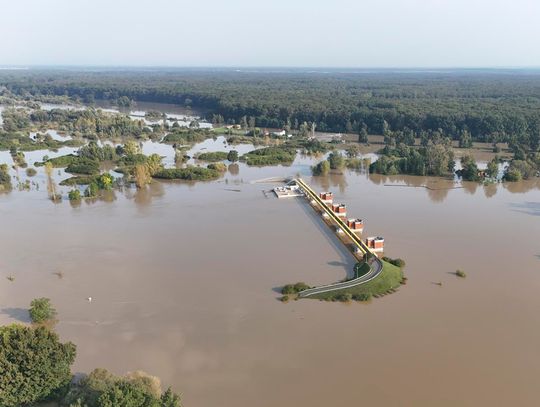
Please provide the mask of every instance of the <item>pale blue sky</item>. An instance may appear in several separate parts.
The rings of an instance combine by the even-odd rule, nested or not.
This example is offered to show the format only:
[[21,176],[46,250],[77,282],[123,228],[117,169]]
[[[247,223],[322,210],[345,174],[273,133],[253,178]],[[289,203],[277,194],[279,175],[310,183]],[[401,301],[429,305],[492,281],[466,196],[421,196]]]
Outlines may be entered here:
[[490,67],[540,66],[540,0],[270,0],[266,1],[246,0],[0,0],[0,65],[92,65],[169,66],[296,66],[361,67]]

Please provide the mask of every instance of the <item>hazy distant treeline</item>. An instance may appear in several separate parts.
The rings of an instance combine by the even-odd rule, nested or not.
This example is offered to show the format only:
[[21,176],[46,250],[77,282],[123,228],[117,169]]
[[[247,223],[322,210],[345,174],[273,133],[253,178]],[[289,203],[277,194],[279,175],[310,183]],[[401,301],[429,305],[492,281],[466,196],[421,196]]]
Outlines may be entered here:
[[521,144],[534,144],[540,133],[540,73],[521,71],[506,72],[486,71],[379,73],[355,73],[247,72],[199,70],[141,71],[133,70],[89,71],[31,70],[0,72],[0,86],[17,95],[64,95],[90,103],[97,99],[126,100],[173,103],[206,109],[209,116],[237,123],[253,117],[257,127],[283,127],[298,128],[305,122],[314,123],[318,131],[359,132],[364,126],[372,134],[382,134],[386,122],[391,131],[412,131],[416,136],[437,131],[456,139],[466,129],[476,141],[509,141],[513,138]]

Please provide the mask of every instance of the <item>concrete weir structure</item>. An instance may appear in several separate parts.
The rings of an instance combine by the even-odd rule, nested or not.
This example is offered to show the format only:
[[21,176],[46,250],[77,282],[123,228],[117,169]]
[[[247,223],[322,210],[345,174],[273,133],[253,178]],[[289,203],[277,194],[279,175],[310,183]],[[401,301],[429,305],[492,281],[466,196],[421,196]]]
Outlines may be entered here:
[[[299,297],[307,297],[316,294],[348,288],[363,284],[376,278],[382,272],[383,264],[374,250],[356,234],[363,228],[363,221],[359,219],[352,219],[346,220],[346,206],[343,204],[333,204],[333,195],[329,192],[324,192],[318,195],[301,179],[293,180],[308,200],[310,204],[322,217],[326,224],[334,229],[339,239],[351,250],[352,254],[359,262],[366,261],[370,267],[369,272],[347,281],[311,288],[300,292]],[[377,241],[377,247],[373,244],[373,249],[380,248],[381,241]],[[384,245],[384,239],[378,238],[376,239],[382,239],[382,245]],[[378,249],[376,253],[381,253]]]
[[302,192],[296,183],[296,182],[292,181],[285,186],[275,187],[273,191],[279,199],[280,198],[285,198],[302,196],[303,194]]

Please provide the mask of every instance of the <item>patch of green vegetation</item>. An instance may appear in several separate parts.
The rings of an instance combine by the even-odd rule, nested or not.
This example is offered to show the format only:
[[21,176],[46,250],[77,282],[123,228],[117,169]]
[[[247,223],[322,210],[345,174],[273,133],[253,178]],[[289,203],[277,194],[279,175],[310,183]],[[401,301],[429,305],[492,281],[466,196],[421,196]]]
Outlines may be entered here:
[[227,142],[232,145],[237,144],[243,144],[262,145],[266,143],[266,140],[262,137],[251,136],[241,135],[233,135],[227,139]]
[[326,142],[322,142],[316,139],[297,138],[290,141],[287,143],[292,147],[296,147],[302,149],[302,153],[309,155],[317,154],[321,154],[325,153],[331,149],[331,145]]
[[100,191],[106,190],[110,190],[113,185],[114,179],[109,173],[105,173],[98,176],[94,177],[94,179],[89,183],[87,188],[84,193],[84,196],[88,198],[93,198],[97,197]]
[[71,163],[66,167],[65,171],[69,173],[90,175],[94,175],[99,173],[100,167],[99,162],[92,159],[82,157],[78,157],[75,161]]
[[366,274],[370,271],[370,267],[368,263],[364,262],[360,262],[355,264],[354,269],[355,277],[353,278],[357,278],[362,276]]
[[11,178],[10,174],[9,173],[9,168],[7,164],[0,164],[0,192],[4,191],[8,191],[12,189]]
[[162,143],[173,143],[182,145],[183,144],[190,144],[203,141],[207,139],[215,136],[215,134],[207,129],[198,129],[177,128],[173,132],[168,134],[163,138]]
[[47,322],[53,320],[57,314],[56,311],[50,302],[50,299],[46,298],[38,298],[31,301],[29,312],[32,322],[38,324]]
[[216,162],[218,163],[213,163],[208,165],[207,168],[210,169],[216,170],[220,172],[226,172],[227,170],[227,165],[221,162]]
[[230,150],[227,155],[227,160],[233,163],[237,162],[239,159],[239,155],[237,151],[235,150]]
[[296,149],[289,147],[266,147],[258,150],[254,150],[242,156],[241,160],[246,162],[249,166],[264,166],[281,164],[290,165],[294,160],[296,156]]
[[63,186],[88,185],[96,179],[96,176],[93,176],[83,175],[81,176],[74,176],[61,181],[59,185]]
[[150,121],[158,121],[163,119],[167,117],[166,116],[165,114],[158,111],[147,111],[145,114],[145,118]]
[[369,169],[370,163],[371,165],[371,159],[369,158],[347,158],[345,162],[345,165],[348,169],[357,170],[357,171]]
[[330,170],[330,165],[328,161],[327,160],[323,160],[311,168],[313,176],[327,176]]
[[370,173],[375,173],[387,175],[405,174],[418,175],[429,175],[440,176],[449,175],[454,172],[454,155],[449,138],[441,138],[439,135],[436,139],[436,144],[423,146],[419,148],[402,144],[397,145],[395,148],[388,145],[379,152],[380,156],[377,161],[371,164],[369,168]]
[[73,380],[71,368],[76,356],[76,347],[72,342],[61,343],[57,334],[49,328],[41,324],[30,327],[17,324],[0,327],[0,356],[2,373],[0,377],[0,402],[3,407],[15,407],[37,405],[41,402],[45,402],[49,405],[97,407],[113,406],[148,407],[181,407],[180,397],[169,389],[162,393],[160,379],[140,371],[131,372],[122,377],[116,376],[103,369],[96,369],[88,375],[84,375],[78,380]]
[[192,181],[201,180],[203,181],[216,179],[220,177],[220,172],[217,170],[209,168],[197,167],[193,166],[189,166],[185,168],[172,168],[162,169],[153,175],[154,178],[162,179],[179,180],[187,180]]
[[286,295],[293,294],[297,294],[300,292],[310,288],[306,283],[302,282],[299,282],[295,284],[288,284],[283,287],[281,291],[282,294]]
[[459,269],[455,271],[456,276],[457,276],[461,278],[465,278],[466,277],[466,273],[462,270]]
[[145,164],[147,161],[147,156],[141,153],[136,153],[138,154],[130,154],[123,157],[118,161],[118,165],[121,167],[130,167],[135,166],[141,164]]
[[43,166],[46,162],[51,163],[51,165],[55,168],[64,168],[77,161],[80,158],[76,155],[72,154],[67,154],[69,155],[65,155],[53,158],[48,159],[42,162],[37,162],[33,165],[38,166]]
[[212,129],[216,134],[235,135],[244,135],[246,132],[246,130],[240,129],[231,128],[223,127],[215,127]]
[[27,163],[26,163],[24,154],[20,151],[18,151],[16,147],[12,146],[10,149],[10,153],[12,157],[13,161],[15,165],[22,168],[26,168],[27,167]]
[[380,275],[376,278],[363,284],[349,288],[340,290],[317,294],[307,297],[310,298],[332,301],[341,301],[347,298],[353,299],[359,301],[365,301],[371,298],[372,296],[384,294],[393,289],[399,287],[403,278],[402,270],[398,267],[390,263],[383,260],[383,269]]
[[69,384],[72,379],[70,367],[74,361],[76,353],[76,346],[69,342],[64,344],[60,343],[58,335],[43,326],[31,327],[15,324],[0,327],[0,355],[2,374],[0,374],[0,402],[3,407],[13,407],[34,405],[36,402],[51,398],[63,388]]
[[34,168],[27,168],[26,170],[26,174],[28,177],[32,177],[36,175],[37,173],[36,169]]
[[70,201],[80,201],[81,199],[81,194],[79,190],[78,189],[74,189],[70,191],[69,190],[68,197]]
[[382,257],[382,260],[392,264],[400,268],[404,268],[405,266],[406,265],[404,260],[400,258],[393,259],[385,256],[386,257]]
[[79,140],[74,140],[58,141],[49,137],[42,140],[33,140],[29,137],[18,132],[7,132],[0,130],[0,150],[8,150],[15,148],[19,151],[24,151],[24,152],[40,150],[57,150],[65,146],[76,147],[80,146],[83,143]]
[[118,146],[116,149],[112,146],[107,144],[103,146],[99,146],[95,141],[90,141],[87,145],[83,146],[79,149],[77,153],[79,157],[93,160],[101,162],[104,161],[114,161],[118,159],[120,154],[128,154],[131,149],[138,153],[138,144],[132,140],[127,140],[124,146]]
[[533,155],[527,160],[514,159],[507,168],[504,175],[503,179],[510,182],[519,181],[528,179],[532,178],[538,174],[540,170],[540,153],[536,153],[538,154]]
[[64,398],[62,405],[94,407],[117,406],[144,407],[180,407],[180,397],[169,389],[162,393],[160,379],[141,371],[130,372],[124,377],[116,376],[104,369],[95,369],[88,376],[84,377],[77,383],[71,385],[68,392]]
[[226,152],[207,152],[205,153],[197,154],[196,159],[209,162],[217,162],[226,160],[228,157],[228,153]]

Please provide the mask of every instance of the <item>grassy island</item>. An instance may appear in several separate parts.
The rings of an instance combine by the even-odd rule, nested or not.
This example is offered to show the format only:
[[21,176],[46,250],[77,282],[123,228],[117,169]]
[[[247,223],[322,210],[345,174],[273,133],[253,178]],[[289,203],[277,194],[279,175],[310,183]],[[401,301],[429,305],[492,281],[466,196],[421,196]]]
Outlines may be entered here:
[[296,156],[296,149],[289,147],[268,147],[252,151],[242,156],[241,160],[246,162],[249,166],[262,166],[282,164],[287,165],[292,164]]
[[213,180],[219,178],[221,174],[218,170],[211,168],[196,167],[192,166],[189,166],[185,168],[170,168],[162,169],[152,176],[158,179],[181,180],[187,180],[191,181],[202,180],[202,181],[209,180]]
[[218,151],[216,152],[210,152],[202,153],[196,156],[196,159],[209,162],[216,162],[223,161],[227,159],[228,153],[226,152]]

